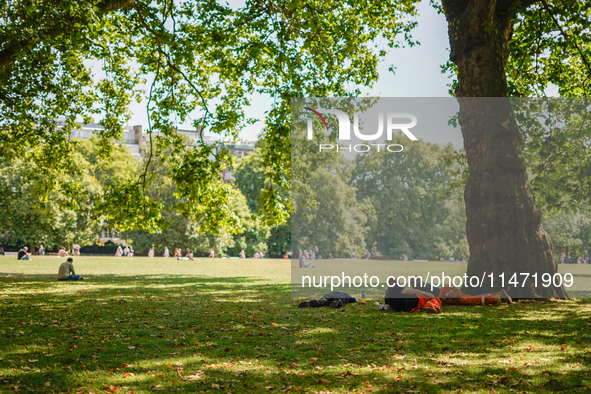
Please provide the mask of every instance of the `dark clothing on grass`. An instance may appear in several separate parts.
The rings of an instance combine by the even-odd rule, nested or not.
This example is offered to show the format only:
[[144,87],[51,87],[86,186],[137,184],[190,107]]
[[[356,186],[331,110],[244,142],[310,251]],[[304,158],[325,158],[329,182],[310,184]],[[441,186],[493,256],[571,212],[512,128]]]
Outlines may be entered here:
[[332,301],[340,299],[341,300],[342,300],[344,305],[356,302],[356,298],[352,297],[346,293],[338,291],[333,291],[323,296],[319,301],[320,305],[318,306],[325,306],[329,305]]
[[[356,298],[352,297],[346,293],[338,291],[334,291],[324,295],[320,300],[313,300],[308,302],[304,302],[300,303],[299,308],[316,307],[320,307],[329,306],[332,308],[338,308],[346,305],[352,303],[356,302]],[[336,303],[331,305],[334,301]]]
[[393,311],[402,312],[409,312],[418,306],[419,302],[419,297],[415,294],[403,294],[402,292],[405,288],[395,285],[387,289],[385,297],[385,302]]

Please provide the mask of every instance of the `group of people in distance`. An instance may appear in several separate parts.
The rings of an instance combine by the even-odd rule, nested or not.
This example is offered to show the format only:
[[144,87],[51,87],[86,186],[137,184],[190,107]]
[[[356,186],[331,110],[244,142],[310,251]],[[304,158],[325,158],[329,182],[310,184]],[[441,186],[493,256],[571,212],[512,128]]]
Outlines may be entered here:
[[[319,260],[323,259],[323,258],[319,251],[318,246],[314,246],[308,250],[299,249],[298,253],[299,265],[300,268],[307,268],[311,267],[311,260]],[[327,258],[332,259],[332,255],[330,252]]]
[[[590,255],[586,254],[583,256],[579,256],[576,261],[577,264],[589,264],[589,256]],[[562,264],[566,264],[568,261],[566,253],[562,253],[560,257],[560,261]]]
[[122,250],[121,246],[118,246],[115,255],[115,257],[123,257],[121,256],[129,257],[133,257],[134,253],[135,253],[134,249],[132,245],[128,245],[130,246],[125,246],[124,250],[123,248]]
[[[379,310],[396,312],[425,313],[441,313],[441,305],[500,305],[504,303],[509,304],[513,302],[508,293],[503,289],[496,293],[489,293],[473,296],[462,293],[459,289],[449,286],[441,288],[436,287],[427,282],[418,281],[412,277],[410,281],[411,288],[406,288],[398,285],[395,278],[390,277],[384,300],[384,304],[379,306]],[[333,291],[325,295],[321,299],[299,303],[300,308],[327,306],[331,308],[338,308],[359,301],[345,292]]]
[[[25,246],[19,250],[17,254],[18,261],[19,260],[32,260],[32,253],[28,252],[28,248],[29,247]],[[65,247],[62,247],[58,252],[57,256],[65,257],[69,255],[67,251],[66,252]],[[38,254],[42,256],[45,255],[45,249],[43,245],[41,244],[38,251]]]
[[191,251],[190,248],[187,248],[184,257],[182,251],[180,248],[176,248],[174,252],[174,257],[178,259],[176,260],[194,260],[194,255]]
[[[449,262],[466,263],[467,263],[467,260],[465,256],[460,257],[462,258],[456,259],[455,257],[451,256],[450,256],[448,260]],[[443,262],[447,261],[446,260],[444,257],[440,257],[440,261]]]
[[[255,259],[261,259],[265,258],[264,254],[261,250],[255,252],[252,258]],[[244,250],[241,250],[239,253],[238,257],[241,259],[245,259],[247,258],[246,254]],[[288,258],[286,253],[284,256],[284,259]]]

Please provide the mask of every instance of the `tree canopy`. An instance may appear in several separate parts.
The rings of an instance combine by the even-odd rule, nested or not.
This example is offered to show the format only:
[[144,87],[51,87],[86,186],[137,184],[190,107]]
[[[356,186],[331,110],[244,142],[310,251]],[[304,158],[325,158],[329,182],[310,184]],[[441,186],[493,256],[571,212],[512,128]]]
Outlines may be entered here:
[[[450,213],[447,205],[449,184],[444,156],[454,150],[450,145],[443,149],[439,145],[419,141],[405,148],[403,153],[393,155],[385,150],[371,154],[360,155],[356,157],[352,183],[357,187],[359,199],[367,198],[372,204],[375,214],[374,223],[369,226],[367,245],[374,246],[384,254],[396,259],[404,253],[412,257],[425,256],[434,257],[439,238],[443,235],[441,230],[444,222]],[[402,136],[391,141],[395,143],[405,143]],[[465,235],[465,231],[460,231],[460,236]]]
[[[64,246],[69,247],[73,244],[90,244],[96,242],[97,236],[104,224],[105,217],[100,208],[104,203],[104,190],[118,187],[129,179],[137,177],[138,164],[127,148],[121,145],[113,147],[109,159],[105,159],[98,154],[101,148],[98,139],[92,138],[88,140],[73,140],[74,151],[67,156],[68,163],[76,168],[75,174],[64,172],[51,179],[46,179],[47,173],[34,162],[30,157],[38,152],[26,152],[21,156],[9,162],[2,160],[0,166],[0,228],[3,242],[10,244],[22,243],[38,245],[42,243],[48,248]],[[54,184],[53,188],[47,193],[37,190],[39,186],[48,183]]]
[[[39,4],[30,0],[4,1],[0,3],[0,156],[8,161],[19,152],[40,149],[33,159],[51,178],[68,166],[65,158],[72,148],[68,138],[78,119],[98,118],[105,129],[99,136],[104,139],[120,138],[131,100],[143,97],[149,117],[149,132],[153,132],[148,156],[170,162],[170,175],[184,204],[179,207],[184,215],[199,223],[200,229],[214,233],[229,230],[236,225],[226,201],[230,194],[221,177],[222,170],[234,161],[227,151],[216,152],[204,143],[194,150],[187,150],[175,130],[177,124],[191,120],[195,129],[235,137],[240,129],[252,120],[245,118],[244,109],[253,93],[269,94],[275,98],[275,105],[267,111],[265,139],[266,147],[262,155],[268,181],[261,197],[260,209],[269,225],[282,222],[288,217],[289,201],[278,196],[277,187],[289,188],[289,98],[296,96],[356,95],[357,90],[345,88],[349,84],[369,85],[377,80],[376,64],[387,48],[412,42],[409,32],[416,23],[406,16],[417,13],[411,0],[391,2],[350,0],[329,2],[247,1],[239,8],[209,0],[172,2],[164,0],[148,1],[141,0],[72,2],[50,1]],[[150,174],[144,170],[138,177],[106,196],[112,205],[127,208],[108,215],[121,229],[142,228],[159,232],[163,224],[159,215],[161,207],[147,196]],[[102,71],[96,75],[88,62],[95,62]],[[52,182],[46,182],[40,190],[52,190]],[[103,155],[108,155],[109,145],[105,142]]]
[[[67,165],[63,159],[72,149],[67,139],[77,120],[95,117],[105,126],[101,138],[121,138],[123,124],[129,118],[128,105],[133,99],[144,99],[150,120],[149,130],[162,132],[152,154],[162,154],[164,146],[174,146],[170,159],[179,191],[190,203],[185,214],[203,217],[203,212],[220,202],[214,195],[228,196],[214,175],[219,170],[206,147],[201,146],[197,155],[183,155],[183,141],[174,132],[176,124],[190,120],[196,129],[233,136],[248,122],[243,112],[251,93],[269,94],[276,98],[275,106],[267,112],[265,139],[269,142],[262,156],[269,180],[261,196],[260,210],[271,224],[285,220],[289,201],[278,196],[277,187],[289,188],[289,97],[355,95],[357,91],[344,86],[369,85],[378,79],[376,64],[390,47],[415,44],[410,34],[415,24],[417,0],[302,2],[247,1],[242,7],[233,7],[210,0],[174,2],[167,1],[109,0],[66,3],[54,0],[39,4],[29,0],[0,1],[0,156],[9,160],[16,152],[42,146],[34,159],[50,178]],[[589,21],[591,6],[585,1],[508,1],[498,6],[515,9],[506,67],[509,94],[520,96],[544,95],[554,86],[561,96],[583,96],[589,94],[591,69],[589,59],[591,51]],[[147,219],[159,209],[144,200],[148,174],[143,173],[120,194],[109,196],[114,200],[132,199],[143,209],[144,217],[136,220],[121,220],[120,227],[149,226],[156,231],[162,223]],[[533,138],[545,143],[530,146],[532,150],[547,149],[551,144],[584,143],[588,137],[573,135],[566,138],[537,135]],[[228,220],[228,210],[203,222],[214,231]],[[533,181],[538,190],[548,187],[543,176]],[[196,180],[202,174],[210,174],[206,183]],[[191,172],[187,167],[201,167],[202,173]],[[580,176],[589,173],[586,168],[578,170]],[[142,216],[142,209],[128,214]],[[232,161],[222,153],[218,159]],[[41,190],[52,190],[49,182]]]

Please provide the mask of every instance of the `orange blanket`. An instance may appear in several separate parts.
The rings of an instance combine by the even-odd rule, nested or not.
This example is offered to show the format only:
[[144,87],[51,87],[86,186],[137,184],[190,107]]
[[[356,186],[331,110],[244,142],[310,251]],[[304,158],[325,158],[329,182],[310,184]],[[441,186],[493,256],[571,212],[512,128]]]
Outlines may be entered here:
[[480,295],[471,296],[463,293],[456,288],[452,287],[443,287],[440,291],[439,297],[444,305],[491,305],[500,303],[500,298],[498,293],[488,293]]

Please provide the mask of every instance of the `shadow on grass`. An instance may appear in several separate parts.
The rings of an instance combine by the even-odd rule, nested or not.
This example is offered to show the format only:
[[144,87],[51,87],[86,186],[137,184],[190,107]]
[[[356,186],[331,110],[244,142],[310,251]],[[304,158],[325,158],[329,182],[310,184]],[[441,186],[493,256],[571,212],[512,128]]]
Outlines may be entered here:
[[1,343],[0,380],[10,390],[45,392],[63,391],[166,392],[274,392],[301,391],[365,392],[369,391],[442,393],[460,389],[467,391],[553,391],[576,392],[589,385],[589,323],[591,308],[589,300],[550,302],[533,301],[495,308],[446,306],[442,315],[399,314],[380,312],[370,305],[353,304],[339,310],[325,308],[297,309],[298,300],[290,299],[290,285],[268,284],[252,278],[219,278],[176,275],[96,276],[92,281],[72,283],[55,282],[53,275],[12,275],[2,297],[2,335],[7,339]]

